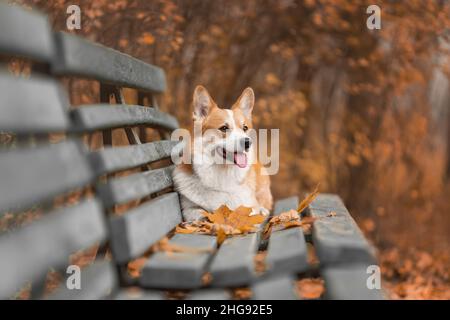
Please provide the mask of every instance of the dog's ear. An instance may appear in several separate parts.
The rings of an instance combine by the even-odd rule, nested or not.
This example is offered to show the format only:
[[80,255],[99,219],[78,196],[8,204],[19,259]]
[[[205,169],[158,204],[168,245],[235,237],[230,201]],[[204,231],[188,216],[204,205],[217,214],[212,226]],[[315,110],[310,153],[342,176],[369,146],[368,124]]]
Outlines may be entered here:
[[215,103],[214,102],[205,87],[198,85],[195,89],[193,96],[193,109],[194,107],[193,116],[194,121],[196,120],[200,120],[204,119],[208,115]]
[[242,93],[235,104],[234,103],[233,109],[236,108],[240,108],[242,111],[245,117],[251,119],[252,112],[255,100],[254,92],[253,92],[252,88],[248,87],[242,92]]

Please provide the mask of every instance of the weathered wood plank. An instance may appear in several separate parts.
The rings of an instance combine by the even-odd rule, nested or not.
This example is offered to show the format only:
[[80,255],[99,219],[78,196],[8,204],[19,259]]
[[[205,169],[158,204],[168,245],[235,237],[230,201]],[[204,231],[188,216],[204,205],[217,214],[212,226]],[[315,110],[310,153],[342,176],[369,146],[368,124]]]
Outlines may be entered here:
[[216,246],[216,237],[207,235],[185,234],[176,234],[170,241],[171,244],[190,247],[204,252],[186,252],[172,253],[158,252],[151,256],[145,265],[142,270],[142,274],[139,280],[140,285],[144,287],[155,288],[187,289],[194,289],[202,286],[202,277],[206,270],[207,264]]
[[40,14],[35,11],[26,10],[18,6],[0,2],[0,53],[29,58],[41,62],[51,62],[54,56],[54,48],[51,29],[49,24],[45,16]]
[[[329,194],[321,194],[309,205],[309,212],[311,216],[318,219],[314,222],[312,232],[313,241],[321,265],[333,265],[337,263],[375,262],[376,261],[373,249],[369,244],[339,197],[340,196]],[[328,216],[331,211],[337,214],[333,216]]]
[[294,282],[295,278],[288,274],[281,276],[266,278],[259,280],[253,284],[251,288],[252,292],[252,300],[294,300],[298,298],[294,290],[295,289]]
[[106,207],[110,207],[116,204],[124,203],[141,198],[162,190],[172,185],[172,174],[174,167],[168,167],[134,174],[119,178],[111,179],[106,183],[99,183],[97,186],[97,190]]
[[325,267],[321,272],[324,279],[326,289],[325,294],[325,299],[342,300],[379,300],[384,299],[382,289],[369,289],[367,282],[372,273],[367,271],[368,264],[355,264],[357,265],[344,264],[346,265]]
[[37,78],[27,79],[18,77],[14,77],[0,72],[0,113],[0,131],[12,132],[20,134],[24,133],[61,132],[66,131],[69,127],[69,121],[67,113],[68,103],[64,94],[57,82],[48,78]]
[[107,232],[100,203],[93,198],[71,207],[60,209],[48,214],[41,219],[15,232],[0,237],[0,281],[0,298],[6,298],[17,291],[27,282],[35,279],[44,276],[51,266],[55,268],[66,264],[69,255],[79,250],[87,248],[106,239]]
[[[307,256],[307,249],[303,230],[299,227],[282,230],[278,230],[274,227],[268,243],[266,261],[267,273],[273,274],[286,273],[293,273],[306,271],[308,267]],[[297,208],[298,204],[298,197],[295,196],[277,201],[275,204],[274,216],[275,215]]]
[[60,32],[55,35],[57,55],[57,59],[52,69],[55,74],[62,75],[72,75],[96,79],[111,84],[155,92],[163,92],[166,88],[166,82],[165,75],[162,69],[139,60],[120,52],[67,33]]
[[73,127],[75,131],[89,131],[130,126],[144,125],[169,130],[173,130],[178,128],[178,122],[175,117],[151,107],[128,105],[118,105],[100,104],[98,105],[90,105],[82,106],[72,109],[71,113],[74,123]]
[[47,200],[58,194],[66,192],[74,188],[86,185],[93,179],[91,167],[83,154],[82,146],[76,141],[69,140],[62,143],[51,145],[42,146],[30,149],[17,149],[0,152],[0,212],[4,212],[4,210],[17,209],[28,206],[36,202]]
[[228,290],[224,289],[217,288],[217,289],[213,288],[211,289],[201,289],[190,292],[186,298],[186,300],[230,300],[231,298],[230,292]]
[[181,220],[181,212],[178,195],[177,193],[173,192],[161,196],[143,204],[140,206],[129,211],[123,216],[113,217],[110,222],[112,235],[111,236],[111,241],[113,252],[118,263],[124,263],[143,254],[148,248],[175,227]]
[[118,285],[118,279],[115,266],[109,261],[104,260],[102,261],[98,261],[81,270],[81,289],[72,290],[68,289],[65,280],[56,291],[47,298],[49,300],[92,300],[108,298],[114,291]]
[[255,277],[254,263],[253,259],[258,247],[258,241],[259,237],[257,233],[240,236],[236,236],[228,238],[223,242],[214,258],[210,267],[210,271],[212,275],[212,281],[211,285],[215,287],[232,286],[238,286],[250,283]]
[[293,196],[291,197],[282,199],[275,202],[274,209],[274,215],[278,215],[282,213],[290,210],[293,209],[295,210],[298,206],[299,202],[299,198],[297,196]]
[[128,169],[170,157],[172,149],[180,142],[174,141],[165,140],[137,145],[133,145],[121,147],[110,148],[106,148],[89,154],[89,157],[92,164],[97,175]]
[[305,239],[302,229],[299,226],[294,228],[286,229],[272,232],[269,241],[265,263],[266,261],[267,272],[271,274],[290,273],[297,273],[306,271],[308,269],[307,250]]

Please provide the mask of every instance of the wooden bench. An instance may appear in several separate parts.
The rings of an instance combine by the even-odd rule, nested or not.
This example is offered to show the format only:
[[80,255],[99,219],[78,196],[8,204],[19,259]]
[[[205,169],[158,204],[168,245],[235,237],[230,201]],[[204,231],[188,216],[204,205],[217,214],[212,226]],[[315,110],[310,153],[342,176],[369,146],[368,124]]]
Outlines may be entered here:
[[[23,58],[32,62],[31,77],[17,77],[8,72],[4,63],[0,70],[0,132],[14,134],[15,146],[0,151],[0,217],[6,214],[17,214],[29,208],[37,208],[45,212],[41,217],[22,227],[6,231],[0,235],[0,298],[7,299],[15,296],[20,289],[31,283],[31,299],[167,299],[167,290],[185,290],[186,299],[231,299],[230,288],[247,287],[251,289],[253,299],[298,299],[294,289],[298,276],[323,276],[326,289],[324,299],[382,299],[380,290],[369,290],[366,285],[367,267],[376,263],[373,251],[338,196],[322,194],[308,208],[307,215],[318,218],[314,223],[311,236],[305,237],[301,227],[274,231],[268,240],[262,240],[261,232],[229,238],[218,247],[215,236],[192,234],[171,234],[170,243],[210,250],[199,253],[153,253],[147,260],[139,278],[131,278],[127,272],[127,263],[145,254],[149,247],[171,232],[182,220],[178,194],[171,189],[173,167],[168,160],[172,149],[177,143],[168,139],[170,132],[179,126],[176,118],[158,110],[155,97],[166,89],[165,74],[161,69],[114,50],[66,33],[52,33],[45,15],[0,2],[0,55],[4,58]],[[111,254],[97,254],[95,261],[81,270],[81,289],[68,290],[63,279],[60,287],[48,296],[43,294],[48,270],[58,270],[65,275],[70,254],[98,245],[103,253],[111,249]],[[59,80],[61,76],[97,80],[100,84],[100,103],[72,108]],[[102,131],[103,147],[99,150],[88,150],[81,137]],[[298,196],[277,201],[273,215],[298,207]],[[263,275],[255,273],[254,257],[259,249],[266,249],[266,271]],[[55,198],[71,194],[75,190],[81,190],[78,203],[55,207]],[[122,87],[139,89],[139,105],[126,105]],[[113,147],[112,130],[125,130],[129,146]],[[147,142],[144,128],[157,128],[161,137],[160,141]],[[116,206],[139,200],[138,205],[119,215],[114,213]],[[308,249],[313,247],[317,253],[319,265],[308,262]],[[59,143],[49,143],[49,134],[64,133],[66,138]],[[116,173],[137,168],[142,170],[123,176]],[[211,281],[205,285],[204,275],[210,273]],[[329,211],[334,211],[336,215],[328,218]],[[152,106],[143,106],[147,98]],[[117,102],[111,105],[111,96]]]

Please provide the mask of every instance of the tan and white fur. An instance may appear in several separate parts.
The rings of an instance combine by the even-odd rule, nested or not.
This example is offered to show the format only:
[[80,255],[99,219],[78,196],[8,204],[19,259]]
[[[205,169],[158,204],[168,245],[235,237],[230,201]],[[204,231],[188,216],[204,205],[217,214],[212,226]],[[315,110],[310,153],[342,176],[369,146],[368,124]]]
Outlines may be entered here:
[[255,100],[253,90],[249,88],[245,89],[231,109],[226,109],[218,107],[205,88],[197,85],[193,97],[193,122],[201,126],[201,135],[191,139],[192,160],[190,164],[180,164],[175,168],[173,176],[175,187],[179,194],[184,218],[186,221],[197,220],[205,216],[201,213],[205,210],[211,212],[223,205],[227,205],[231,209],[235,209],[240,206],[252,207],[252,214],[268,214],[272,207],[273,200],[270,188],[270,177],[264,173],[265,169],[256,159],[256,147],[248,133],[252,127],[252,112]]

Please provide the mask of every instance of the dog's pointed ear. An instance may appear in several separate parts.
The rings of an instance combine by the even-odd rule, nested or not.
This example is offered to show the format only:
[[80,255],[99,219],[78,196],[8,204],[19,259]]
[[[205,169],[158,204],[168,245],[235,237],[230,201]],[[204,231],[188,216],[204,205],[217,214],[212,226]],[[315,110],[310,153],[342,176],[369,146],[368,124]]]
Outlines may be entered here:
[[255,101],[255,96],[253,91],[251,87],[247,87],[242,93],[233,107],[234,108],[240,108],[242,111],[245,117],[251,119],[252,112]]
[[195,88],[193,96],[193,109],[194,107],[193,115],[193,119],[196,120],[201,120],[207,117],[207,116],[211,110],[214,105],[214,102],[205,87],[199,85]]

